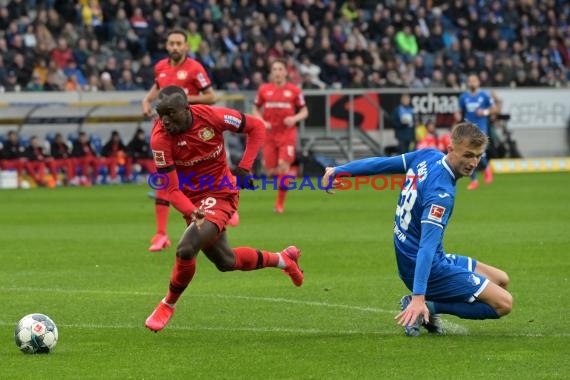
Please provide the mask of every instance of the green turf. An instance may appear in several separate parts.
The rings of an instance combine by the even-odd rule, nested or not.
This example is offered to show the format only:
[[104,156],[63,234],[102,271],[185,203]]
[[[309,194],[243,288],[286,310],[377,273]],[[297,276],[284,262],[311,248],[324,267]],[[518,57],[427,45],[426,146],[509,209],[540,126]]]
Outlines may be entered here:
[[[512,315],[497,321],[468,321],[445,317],[451,333],[443,338],[425,335],[415,339],[406,338],[393,319],[405,289],[396,274],[391,231],[397,193],[393,191],[343,191],[332,197],[316,191],[293,191],[289,196],[285,215],[272,213],[273,191],[243,192],[240,206],[241,226],[229,231],[231,244],[279,250],[293,243],[304,249],[301,263],[307,277],[302,288],[295,288],[287,277],[273,269],[243,273],[220,273],[203,256],[199,257],[197,276],[181,300],[170,327],[155,335],[142,327],[144,320],[165,293],[174,256],[174,248],[155,255],[146,251],[153,229],[153,202],[146,197],[147,187],[139,186],[45,189],[0,192],[0,379],[175,379],[379,379],[383,378],[468,379],[539,379],[568,378],[570,346],[569,319],[570,179],[569,174],[498,175],[493,185],[466,192],[467,180],[460,182],[453,220],[446,232],[445,249],[471,256],[502,268],[509,273],[515,305]],[[50,315],[60,328],[60,340],[53,354],[31,356],[20,353],[13,342],[13,328],[20,317],[33,311]],[[181,216],[172,211],[169,230],[174,241],[184,228]]]

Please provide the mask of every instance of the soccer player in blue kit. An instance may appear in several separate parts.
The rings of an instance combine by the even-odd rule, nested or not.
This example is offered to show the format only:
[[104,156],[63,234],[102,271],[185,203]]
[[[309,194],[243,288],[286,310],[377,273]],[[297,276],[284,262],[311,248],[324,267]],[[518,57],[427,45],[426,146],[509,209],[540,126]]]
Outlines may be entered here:
[[[467,79],[467,84],[469,91],[464,92],[459,99],[459,105],[461,112],[456,118],[458,122],[464,120],[476,124],[483,132],[487,136],[489,136],[489,115],[495,111],[495,104],[493,98],[486,92],[480,89],[480,80],[476,74],[470,74]],[[487,158],[484,154],[481,160],[481,165],[484,170],[484,179],[485,183],[491,183],[493,179],[492,171]],[[476,171],[471,174],[471,181],[467,188],[470,190],[474,190],[478,188],[478,183]]]
[[422,325],[431,333],[444,334],[439,314],[449,314],[468,319],[497,319],[511,312],[513,299],[506,289],[509,281],[507,274],[501,270],[468,257],[445,253],[442,243],[444,232],[453,211],[456,189],[456,181],[462,177],[470,176],[476,168],[484,153],[488,139],[479,127],[468,121],[454,125],[447,155],[433,149],[425,149],[393,157],[376,157],[353,161],[341,166],[326,169],[322,182],[323,188],[330,188],[330,181],[337,176],[351,176],[396,173],[405,173],[407,179],[403,186],[397,206],[394,227],[394,240],[399,276],[412,293],[401,298],[402,312],[395,317],[404,328],[408,336],[418,336]]

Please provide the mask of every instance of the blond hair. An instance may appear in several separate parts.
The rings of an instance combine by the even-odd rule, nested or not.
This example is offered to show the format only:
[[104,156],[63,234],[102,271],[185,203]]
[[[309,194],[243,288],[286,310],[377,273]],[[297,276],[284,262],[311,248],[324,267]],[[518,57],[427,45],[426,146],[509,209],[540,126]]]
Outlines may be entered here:
[[453,126],[451,134],[451,140],[453,145],[457,145],[466,142],[469,147],[477,147],[486,146],[488,143],[488,138],[486,134],[475,124],[471,122],[465,122],[459,123]]

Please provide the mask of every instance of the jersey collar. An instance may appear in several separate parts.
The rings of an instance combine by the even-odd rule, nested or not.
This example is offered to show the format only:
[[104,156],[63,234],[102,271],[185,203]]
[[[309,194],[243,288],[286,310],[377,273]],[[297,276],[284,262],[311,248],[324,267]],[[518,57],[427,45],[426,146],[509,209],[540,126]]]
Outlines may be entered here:
[[442,160],[442,164],[444,167],[449,173],[454,180],[456,179],[455,175],[453,171],[449,165],[444,157]]

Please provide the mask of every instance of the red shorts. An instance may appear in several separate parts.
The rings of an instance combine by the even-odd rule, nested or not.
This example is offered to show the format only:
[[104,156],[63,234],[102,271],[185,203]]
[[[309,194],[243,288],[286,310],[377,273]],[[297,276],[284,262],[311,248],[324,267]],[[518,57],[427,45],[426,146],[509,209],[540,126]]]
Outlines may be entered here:
[[[220,232],[223,232],[229,220],[236,211],[238,206],[239,198],[239,192],[234,195],[229,195],[222,198],[217,198],[205,196],[201,198],[196,197],[191,199],[192,203],[197,207],[201,207],[206,213],[205,219],[215,224]],[[190,218],[185,218],[188,225],[192,222]]]
[[264,144],[263,151],[264,166],[268,170],[277,168],[279,161],[282,161],[291,164],[295,161],[296,153],[296,136],[295,138],[279,139],[268,138]]

